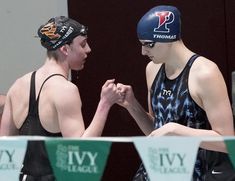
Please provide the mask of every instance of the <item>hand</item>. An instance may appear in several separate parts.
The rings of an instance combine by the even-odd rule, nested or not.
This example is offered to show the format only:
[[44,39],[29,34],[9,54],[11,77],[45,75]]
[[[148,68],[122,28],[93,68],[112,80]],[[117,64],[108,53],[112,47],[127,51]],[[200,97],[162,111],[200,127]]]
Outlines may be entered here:
[[112,80],[107,80],[103,86],[102,87],[101,96],[101,100],[107,103],[111,106],[116,103],[121,102],[123,102],[124,96],[124,95],[117,90],[117,87],[114,82],[116,80],[114,79],[110,79]]
[[119,105],[124,107],[126,108],[130,107],[133,103],[135,99],[135,98],[132,88],[130,85],[126,85],[119,83],[117,85],[117,89],[121,97],[122,95],[123,97],[123,98],[121,102],[118,102]]

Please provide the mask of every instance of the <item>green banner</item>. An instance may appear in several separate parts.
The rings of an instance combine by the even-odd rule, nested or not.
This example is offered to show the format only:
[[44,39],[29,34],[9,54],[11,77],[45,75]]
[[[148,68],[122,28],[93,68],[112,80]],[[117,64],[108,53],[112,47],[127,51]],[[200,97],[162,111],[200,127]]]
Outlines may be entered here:
[[229,157],[232,163],[234,168],[235,168],[235,138],[231,139],[225,139],[224,141],[226,145]]
[[53,140],[45,140],[45,142],[50,161],[57,181],[63,181],[67,180],[72,181],[76,181],[80,180],[87,181],[100,181],[102,177],[104,169],[106,165],[107,158],[110,150],[111,142],[103,141],[79,140],[65,140],[63,139]]

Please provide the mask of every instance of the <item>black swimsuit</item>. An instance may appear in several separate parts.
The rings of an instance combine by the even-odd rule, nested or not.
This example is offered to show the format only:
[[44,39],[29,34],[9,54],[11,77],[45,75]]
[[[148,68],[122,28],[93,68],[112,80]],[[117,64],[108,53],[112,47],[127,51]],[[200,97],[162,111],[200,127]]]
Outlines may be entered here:
[[[47,180],[49,179],[39,179],[44,177],[53,178],[49,180],[55,180],[53,176],[53,172],[48,158],[44,143],[44,141],[28,141],[27,149],[23,165],[22,172],[22,177],[24,173],[28,177],[36,178],[36,177],[40,180]],[[39,136],[58,137],[62,137],[61,133],[51,133],[45,130],[41,124],[41,122],[39,116],[38,107],[40,95],[43,86],[46,81],[53,76],[64,76],[60,74],[53,74],[46,79],[43,83],[40,89],[37,99],[36,100],[35,85],[35,76],[36,72],[33,72],[31,76],[30,93],[29,105],[29,109],[28,114],[23,124],[19,130],[19,135],[28,135]],[[35,180],[33,179],[28,179],[27,177],[27,180]]]

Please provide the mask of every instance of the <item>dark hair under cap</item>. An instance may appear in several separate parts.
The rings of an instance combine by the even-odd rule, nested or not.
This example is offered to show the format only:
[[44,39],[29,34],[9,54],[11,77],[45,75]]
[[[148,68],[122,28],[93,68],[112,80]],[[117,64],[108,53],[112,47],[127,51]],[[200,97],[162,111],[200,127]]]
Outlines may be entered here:
[[76,37],[80,35],[82,36],[86,36],[87,34],[87,29],[88,28],[83,25],[72,19],[68,18],[64,16],[60,16],[52,18],[45,24],[40,26],[38,30],[38,35],[41,39],[41,42],[42,46],[49,50],[55,50],[60,47],[71,42]]

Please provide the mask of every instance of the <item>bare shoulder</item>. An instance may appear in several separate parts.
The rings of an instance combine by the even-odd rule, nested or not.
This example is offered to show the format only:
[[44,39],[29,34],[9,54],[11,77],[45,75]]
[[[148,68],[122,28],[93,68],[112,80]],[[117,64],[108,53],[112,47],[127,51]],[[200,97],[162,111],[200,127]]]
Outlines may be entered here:
[[150,88],[153,82],[155,77],[156,77],[156,75],[160,68],[162,64],[156,64],[151,61],[151,62],[148,63],[146,67],[146,76],[148,88]]
[[196,61],[194,62],[192,67],[191,72],[194,78],[196,78],[199,82],[210,81],[221,77],[222,76],[220,71],[217,65],[212,61],[206,58],[201,56],[202,57],[198,57]]
[[189,83],[190,90],[192,94],[202,98],[205,99],[205,95],[208,99],[208,92],[210,92],[210,96],[222,94],[225,94],[226,90],[226,85],[223,76],[218,67],[214,62],[204,57],[198,57],[198,59],[194,62],[190,72]]
[[12,96],[15,95],[19,95],[17,94],[21,95],[21,92],[25,92],[27,89],[27,91],[29,90],[31,77],[32,72],[28,73],[24,75],[21,77],[17,78],[10,88],[9,87],[8,95]]
[[62,79],[60,81],[56,81],[52,83],[51,88],[52,94],[55,99],[54,99],[58,104],[60,100],[61,101],[64,103],[68,102],[69,103],[75,102],[79,101],[80,103],[80,97],[79,90],[77,86],[71,82],[67,80],[62,77],[58,77],[58,79]]
[[58,77],[56,78],[61,80],[58,81],[54,81],[53,86],[54,86],[56,91],[60,91],[64,92],[62,91],[67,91],[68,93],[71,92],[76,92],[78,91],[78,87],[73,83],[67,80],[62,77]]

